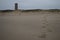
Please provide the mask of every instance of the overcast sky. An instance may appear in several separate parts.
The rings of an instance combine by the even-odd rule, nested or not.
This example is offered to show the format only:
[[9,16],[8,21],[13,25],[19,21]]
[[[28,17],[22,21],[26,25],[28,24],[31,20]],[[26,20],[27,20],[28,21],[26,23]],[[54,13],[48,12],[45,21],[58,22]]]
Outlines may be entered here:
[[10,9],[14,9],[14,3],[18,3],[19,7],[18,5],[19,9],[60,9],[60,0],[0,0],[0,10]]

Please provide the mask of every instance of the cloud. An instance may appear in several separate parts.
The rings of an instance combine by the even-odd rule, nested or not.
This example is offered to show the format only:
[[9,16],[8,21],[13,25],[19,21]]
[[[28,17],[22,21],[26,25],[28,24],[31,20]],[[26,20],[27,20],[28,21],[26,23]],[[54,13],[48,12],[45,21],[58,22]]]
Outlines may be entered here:
[[60,8],[60,0],[0,0],[0,10],[3,9],[14,9],[14,3],[18,3],[19,7],[19,9],[32,9],[34,8],[37,9],[35,8],[39,9],[43,9],[56,8]]

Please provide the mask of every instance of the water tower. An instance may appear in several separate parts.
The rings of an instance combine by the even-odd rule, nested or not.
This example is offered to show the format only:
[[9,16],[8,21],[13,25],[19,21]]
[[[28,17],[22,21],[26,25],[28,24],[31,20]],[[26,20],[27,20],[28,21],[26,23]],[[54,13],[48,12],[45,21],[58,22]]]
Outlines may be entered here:
[[18,10],[18,3],[15,3],[15,10]]

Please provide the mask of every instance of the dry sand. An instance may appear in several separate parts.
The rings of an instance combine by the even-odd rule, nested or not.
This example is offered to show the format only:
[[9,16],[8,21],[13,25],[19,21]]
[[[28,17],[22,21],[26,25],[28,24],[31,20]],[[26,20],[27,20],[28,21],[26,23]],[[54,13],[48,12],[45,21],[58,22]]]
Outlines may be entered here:
[[[6,14],[2,16],[0,14],[0,26],[1,30],[0,35],[1,33],[0,37],[1,39],[0,40],[60,40],[60,14],[54,13],[56,14],[47,12],[46,13],[42,12],[34,12],[36,13],[29,12],[29,14],[27,13],[20,13],[22,14],[18,13],[18,15],[17,15],[13,13],[12,15],[12,13],[8,15],[6,15]],[[16,13],[16,12],[15,11],[15,13]]]

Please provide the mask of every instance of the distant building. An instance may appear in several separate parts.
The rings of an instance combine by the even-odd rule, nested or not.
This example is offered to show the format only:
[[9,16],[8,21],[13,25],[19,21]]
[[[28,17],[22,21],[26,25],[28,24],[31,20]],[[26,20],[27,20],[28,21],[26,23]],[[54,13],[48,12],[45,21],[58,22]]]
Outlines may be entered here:
[[18,3],[15,3],[15,10],[18,10]]

